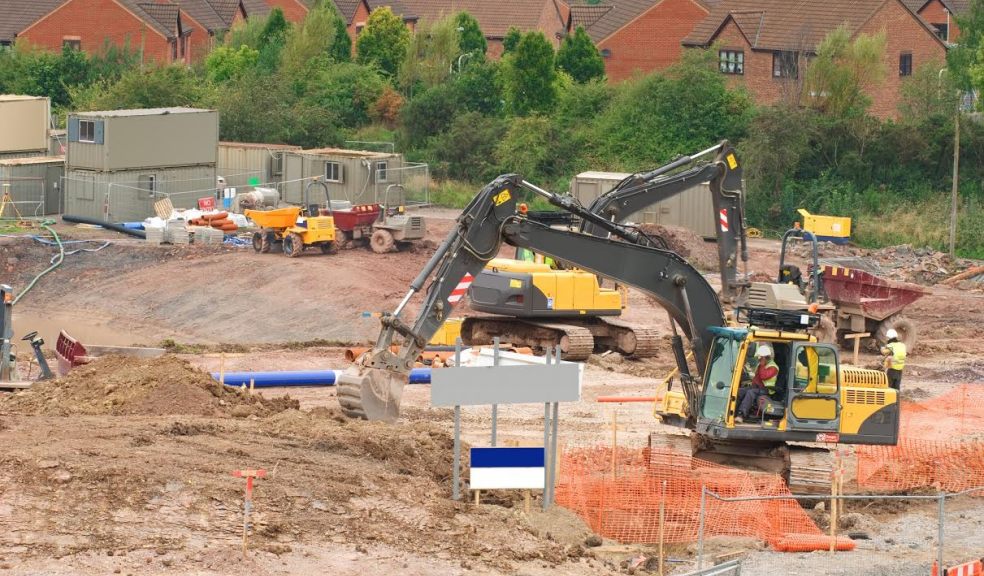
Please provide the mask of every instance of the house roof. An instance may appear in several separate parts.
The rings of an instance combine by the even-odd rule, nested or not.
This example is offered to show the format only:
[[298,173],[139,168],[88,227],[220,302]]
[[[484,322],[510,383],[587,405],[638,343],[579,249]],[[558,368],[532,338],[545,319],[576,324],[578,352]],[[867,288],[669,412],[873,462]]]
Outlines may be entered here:
[[157,28],[170,38],[179,36],[178,25],[180,10],[179,5],[168,3],[156,3],[142,2],[131,5],[138,7],[144,14],[137,14],[149,24]]
[[401,18],[404,22],[411,21],[416,21],[420,18],[405,3],[400,0],[367,0],[371,11],[386,6],[390,7],[393,13]]
[[[812,0],[721,0],[682,43],[688,46],[709,46],[722,28],[730,21],[734,21],[753,49],[772,50],[814,50],[827,34],[841,25],[846,25],[853,35],[887,2],[897,2],[905,8],[909,8],[900,0],[826,0],[819,2]],[[934,39],[939,40],[925,22],[913,13],[913,17],[921,24]]]
[[[402,0],[403,4],[412,10],[421,20],[434,21],[444,16],[462,11],[466,11],[476,19],[487,38],[503,38],[510,27],[514,26],[525,31],[538,29],[544,10],[549,10],[557,13],[558,31],[562,32],[566,21],[566,15],[562,15],[562,11],[567,7],[559,0]],[[374,0],[382,6],[384,0]]]
[[[577,5],[571,7],[571,29],[575,30],[577,26],[582,26],[593,40],[597,43],[610,36],[658,4],[662,0],[602,0],[603,4],[589,5]],[[693,0],[694,3],[709,11],[719,0]]]
[[0,20],[0,41],[13,42],[17,34],[64,2],[66,0],[2,0],[3,16]]
[[583,27],[586,31],[594,24],[612,10],[612,6],[608,5],[575,5],[571,7],[571,29],[573,30],[579,27]]
[[[939,0],[951,13],[959,15],[964,15],[969,12],[970,0]],[[928,4],[935,0],[904,0],[905,4],[909,7],[911,11],[917,13],[921,10]]]
[[[203,26],[210,32],[225,29],[229,27],[230,20],[224,18],[216,8],[224,0],[171,0],[183,10],[192,18]],[[233,0],[234,7],[238,7],[238,0]]]

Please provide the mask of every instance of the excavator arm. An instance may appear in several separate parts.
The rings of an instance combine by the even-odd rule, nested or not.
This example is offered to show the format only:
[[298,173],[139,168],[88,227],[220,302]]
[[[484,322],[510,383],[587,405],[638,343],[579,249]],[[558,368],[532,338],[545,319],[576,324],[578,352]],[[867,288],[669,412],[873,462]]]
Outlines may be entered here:
[[[409,291],[394,311],[381,316],[382,329],[375,346],[338,378],[338,399],[343,410],[348,416],[376,420],[393,420],[398,417],[402,391],[415,359],[461,299],[464,284],[496,256],[502,243],[531,249],[643,291],[662,304],[690,341],[698,369],[704,366],[712,336],[710,328],[724,324],[722,308],[715,292],[700,273],[678,255],[669,251],[641,245],[638,231],[611,222],[585,209],[568,197],[551,194],[513,175],[505,175],[491,182],[471,201],[456,221],[456,225],[412,283]],[[569,230],[555,229],[527,218],[516,211],[517,192],[522,188],[537,193],[555,205],[627,241],[619,241]],[[423,289],[425,297],[412,325],[401,319],[412,297]],[[402,336],[402,344],[397,353],[389,351],[396,335]]]
[[[740,285],[738,278],[738,258],[747,263],[748,257],[742,186],[742,169],[735,150],[727,140],[694,155],[683,156],[654,170],[630,175],[609,191],[594,200],[586,210],[613,222],[621,223],[632,214],[673,197],[699,184],[708,183],[712,198],[715,226],[719,255],[719,265],[722,281],[721,295],[728,302],[736,298]],[[589,234],[599,235],[604,233],[594,222],[583,220],[580,229]],[[701,163],[701,159],[715,153],[713,161]]]

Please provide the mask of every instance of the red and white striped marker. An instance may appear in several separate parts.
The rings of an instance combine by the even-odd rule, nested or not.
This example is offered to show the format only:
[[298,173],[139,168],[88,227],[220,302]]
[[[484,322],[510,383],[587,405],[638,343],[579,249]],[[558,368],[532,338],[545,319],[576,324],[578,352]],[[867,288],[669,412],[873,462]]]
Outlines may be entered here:
[[452,304],[456,304],[463,298],[474,279],[474,278],[470,273],[466,273],[459,282],[448,298],[448,302]]
[[723,232],[729,232],[728,213],[727,209],[721,209],[719,217],[721,230]]
[[984,570],[981,560],[977,560],[948,568],[944,570],[944,576],[980,576]]

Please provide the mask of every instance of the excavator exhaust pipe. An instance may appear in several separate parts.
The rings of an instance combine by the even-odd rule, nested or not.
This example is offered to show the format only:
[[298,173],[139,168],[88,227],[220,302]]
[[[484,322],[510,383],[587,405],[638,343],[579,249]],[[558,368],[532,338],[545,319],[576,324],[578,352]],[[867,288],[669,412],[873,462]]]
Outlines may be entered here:
[[373,421],[395,422],[399,417],[402,394],[408,378],[406,374],[391,372],[383,369],[367,367],[357,362],[337,377],[336,384],[338,402],[344,414],[348,417]]

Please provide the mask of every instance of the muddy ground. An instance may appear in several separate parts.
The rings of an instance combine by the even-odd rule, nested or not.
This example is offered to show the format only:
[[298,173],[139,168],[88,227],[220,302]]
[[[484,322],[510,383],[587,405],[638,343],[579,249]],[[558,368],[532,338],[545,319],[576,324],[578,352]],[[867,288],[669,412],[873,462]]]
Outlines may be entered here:
[[[14,311],[17,336],[37,328],[51,345],[62,328],[90,344],[118,345],[176,343],[176,355],[157,361],[94,364],[63,381],[0,400],[0,572],[59,574],[253,573],[426,574],[600,574],[629,572],[625,561],[654,552],[647,547],[584,546],[590,531],[564,509],[525,514],[519,494],[494,494],[482,505],[450,501],[451,411],[429,408],[428,386],[410,386],[404,397],[404,417],[396,426],[347,421],[338,414],[333,389],[268,390],[262,400],[239,391],[216,391],[199,370],[268,370],[344,368],[344,345],[371,341],[378,331],[377,320],[362,313],[392,309],[451,224],[448,211],[433,211],[429,243],[412,251],[381,255],[357,249],[327,257],[315,252],[298,259],[228,247],[155,247],[99,231],[62,228],[68,238],[108,238],[113,244],[98,252],[74,254],[26,295]],[[933,532],[933,504],[851,510],[871,540],[858,542],[862,551],[834,558],[821,554],[779,554],[760,550],[754,541],[709,542],[715,555],[744,551],[748,574],[857,574],[874,565],[881,574],[921,574],[934,548],[921,534]],[[653,431],[671,445],[687,442],[673,429],[654,423],[649,404],[597,404],[599,395],[651,396],[674,363],[666,343],[658,356],[644,361],[594,355],[587,363],[582,401],[562,406],[561,445],[578,446],[610,441],[613,412],[617,412],[619,445],[643,446]],[[907,398],[925,400],[964,382],[984,383],[979,331],[984,322],[983,293],[938,285],[905,313],[919,324],[922,344],[911,354],[904,387]],[[1,239],[0,280],[19,290],[48,263],[53,249],[29,240]],[[499,442],[525,444],[542,439],[542,407],[500,407]],[[266,468],[269,476],[257,482],[249,556],[242,555],[242,482],[229,473],[242,468]],[[625,319],[668,331],[665,313],[640,294],[631,291]],[[961,502],[947,522],[951,534],[980,534],[984,505]],[[488,444],[489,409],[464,409],[463,434],[466,443]],[[749,272],[772,276],[776,263],[776,241],[753,240]],[[972,538],[955,539],[947,557],[984,553]],[[714,244],[690,246],[695,264],[713,267]],[[676,571],[694,567],[692,547],[672,551]],[[863,349],[860,364],[877,364],[877,356]],[[21,346],[18,354],[26,371],[27,347]]]

